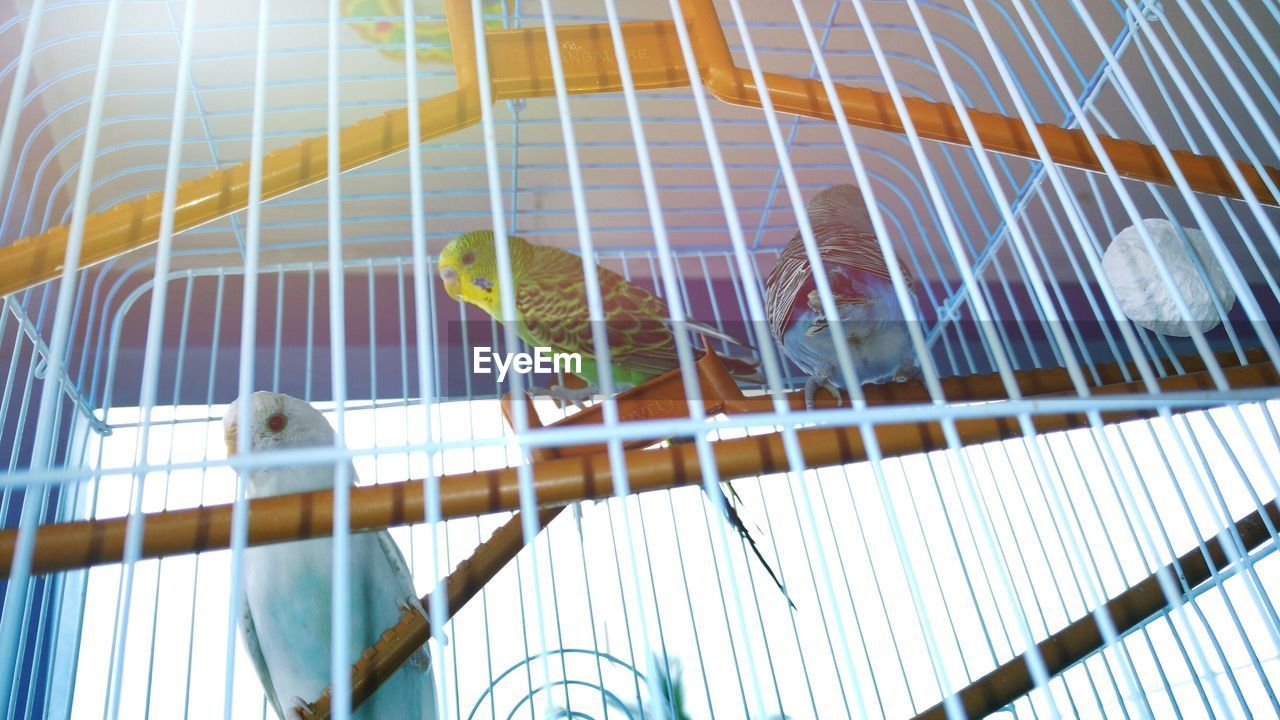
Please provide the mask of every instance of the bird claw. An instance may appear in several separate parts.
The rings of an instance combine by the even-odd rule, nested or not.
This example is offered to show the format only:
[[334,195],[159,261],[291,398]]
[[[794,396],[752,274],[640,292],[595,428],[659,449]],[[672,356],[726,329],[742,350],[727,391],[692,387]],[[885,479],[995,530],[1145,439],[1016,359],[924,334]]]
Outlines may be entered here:
[[913,363],[899,368],[893,375],[892,380],[897,383],[901,383],[919,379],[920,375],[919,366]]
[[828,380],[810,377],[806,383],[805,390],[805,397],[806,409],[813,409],[816,390],[820,387],[830,393],[835,400],[837,408],[842,405],[842,396],[838,388]]
[[[430,625],[430,619],[424,607],[416,596],[398,599],[396,604],[401,613],[412,612],[420,616]],[[425,672],[430,669],[430,658],[424,648],[419,648],[410,657],[408,661],[413,668],[420,672]]]
[[430,619],[426,611],[417,597],[411,596],[404,598],[397,599],[397,607],[402,614],[408,611],[412,611],[416,613],[429,623]]
[[[425,620],[430,626],[430,618],[428,613],[422,604],[419,598],[411,595],[406,598],[397,599],[397,607],[402,614],[406,612],[413,612],[417,614]],[[440,637],[441,644],[448,644],[447,639],[441,632]]]
[[531,397],[544,396],[550,397],[556,400],[562,408],[567,408],[567,403],[571,403],[580,409],[585,409],[585,401],[590,399],[599,391],[595,385],[590,384],[583,388],[575,389],[568,388],[558,384],[554,384],[548,388],[533,387],[527,391]]
[[307,720],[315,716],[315,712],[311,708],[309,702],[300,697],[296,696],[291,699],[292,706],[289,711],[290,720]]

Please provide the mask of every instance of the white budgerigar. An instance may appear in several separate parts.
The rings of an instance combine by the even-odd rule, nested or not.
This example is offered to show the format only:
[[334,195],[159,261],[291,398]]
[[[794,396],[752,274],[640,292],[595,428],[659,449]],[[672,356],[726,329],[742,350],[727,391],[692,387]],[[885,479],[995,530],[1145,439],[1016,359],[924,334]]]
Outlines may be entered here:
[[[316,700],[330,681],[330,646],[333,540],[321,538],[246,549],[244,559],[244,603],[240,623],[241,634],[272,707],[281,718],[306,718],[305,702]],[[345,642],[352,662],[386,630],[395,624],[406,607],[419,607],[408,567],[398,547],[386,531],[353,534],[350,538],[350,634]],[[255,451],[333,446],[335,436],[332,427],[318,411],[302,400],[283,394],[256,391],[251,399],[249,432],[238,429],[238,401],[231,404],[223,420],[229,455],[239,443],[250,442]],[[425,649],[421,649],[356,710],[352,718],[401,718],[412,720],[436,717],[433,679]],[[334,467],[323,465],[263,467],[251,472],[246,491],[250,499],[333,488]]]

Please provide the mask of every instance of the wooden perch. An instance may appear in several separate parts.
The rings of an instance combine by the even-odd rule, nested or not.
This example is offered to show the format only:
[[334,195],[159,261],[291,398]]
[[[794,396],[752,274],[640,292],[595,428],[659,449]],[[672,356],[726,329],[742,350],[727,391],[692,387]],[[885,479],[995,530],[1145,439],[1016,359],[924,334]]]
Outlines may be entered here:
[[[1020,655],[955,693],[967,717],[982,717],[1006,707],[1035,688],[1024,654]],[[1057,675],[1106,646],[1101,632],[1091,612],[1036,645],[1051,675]],[[1160,586],[1158,576],[1154,574],[1132,586],[1105,604],[1104,611],[1112,618],[1118,634],[1122,635],[1138,627],[1169,606],[1169,600]],[[1162,570],[1181,580],[1183,594],[1207,581],[1231,563],[1217,536],[1204,541],[1212,566],[1198,546]],[[1234,524],[1246,551],[1253,551],[1271,538],[1261,511],[1254,511]],[[941,702],[916,716],[915,720],[946,720],[947,714]],[[1280,512],[1274,500],[1263,506],[1273,526],[1280,525]]]
[[[375,644],[364,651],[351,668],[351,687],[353,707],[357,707],[394,674],[431,636],[430,625],[415,608],[403,612],[396,625],[384,632]],[[525,547],[521,513],[517,512],[486,541],[476,548],[471,557],[461,562],[446,580],[445,589],[448,598],[446,620],[450,619]],[[308,709],[315,720],[327,720],[331,714],[331,687],[327,687],[317,700],[308,704]],[[545,527],[563,511],[563,507],[539,510],[539,528]],[[420,598],[423,608],[430,609],[430,594]]]
[[[430,624],[414,608],[403,613],[396,625],[384,632],[376,643],[364,651],[351,668],[352,705],[355,709],[395,673],[430,636]],[[526,545],[521,512],[517,512],[449,575],[446,581],[447,604],[445,620],[450,619],[516,556]],[[331,710],[331,685],[307,708],[316,720],[329,720]],[[564,510],[563,506],[539,510],[538,522],[539,533]],[[561,448],[538,448],[529,453],[536,462],[564,456]],[[515,428],[509,400],[503,404],[504,417],[510,427]],[[532,427],[541,427],[541,422],[535,412],[527,417]],[[420,599],[420,604],[430,612],[430,594]]]
[[[127,518],[47,524],[37,529],[31,570],[34,574],[121,562]],[[146,514],[140,557],[145,558],[229,548],[232,508],[230,504]],[[256,545],[328,536],[334,527],[332,490],[255,499],[249,502],[248,544]],[[606,452],[536,461],[530,467],[538,503],[544,507],[613,496],[612,468]],[[446,519],[519,509],[518,468],[510,467],[441,477],[442,516]],[[425,521],[422,481],[352,488],[350,492],[350,528],[356,532]],[[666,448],[629,450],[623,454],[633,493],[696,485],[703,480],[696,445],[686,444]],[[790,470],[780,432],[712,442],[711,451],[722,481]],[[814,427],[796,431],[806,468],[815,468],[867,460],[862,431],[856,427]],[[940,423],[930,420],[881,424],[874,429],[884,457],[896,457],[947,448]],[[956,420],[960,441],[968,445],[1020,437],[1022,432],[1014,418],[996,416]],[[1230,388],[1267,388],[1280,395],[1280,377],[1269,361],[1233,367],[1235,356],[1220,357]],[[942,383],[945,394],[955,401],[1001,400],[1005,390],[996,375],[945,379]],[[1018,382],[1028,396],[1044,397],[1060,393],[1075,396],[1064,369],[1017,372]],[[1215,384],[1197,357],[1182,360],[1186,374],[1163,378],[1159,385],[1164,393],[1215,391]],[[1084,412],[1035,414],[1031,420],[1038,433],[1047,433],[1089,426]],[[865,387],[869,404],[876,405],[904,398],[925,397],[918,382]],[[1111,383],[1093,390],[1095,396],[1147,393],[1142,382],[1119,383],[1120,366],[1113,364],[1098,368],[1100,376]],[[18,530],[0,531],[0,576],[9,576]],[[1151,417],[1157,413],[1149,408],[1102,411],[1103,422],[1112,423]],[[798,406],[804,401],[798,392],[788,399]]]

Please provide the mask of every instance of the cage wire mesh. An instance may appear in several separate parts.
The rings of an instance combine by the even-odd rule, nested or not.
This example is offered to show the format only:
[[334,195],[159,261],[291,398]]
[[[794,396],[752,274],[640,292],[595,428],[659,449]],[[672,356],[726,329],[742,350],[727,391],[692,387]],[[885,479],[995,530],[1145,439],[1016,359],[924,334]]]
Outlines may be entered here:
[[[0,91],[8,100],[0,133],[0,348],[5,595],[0,632],[0,706],[5,717],[630,717],[1276,717],[1280,617],[1276,610],[1276,384],[1278,137],[1276,0],[958,0],[384,1],[0,0]],[[862,237],[879,257],[918,370],[862,386],[847,354],[828,363],[843,402],[818,389],[813,410],[802,400],[810,372],[770,334],[765,283],[787,243],[822,239],[804,203],[843,183],[867,202]],[[604,372],[587,411],[524,391],[571,381],[558,375],[477,373],[476,351],[531,351],[509,318],[521,276],[547,294],[571,282],[502,241],[511,235],[578,254],[664,300],[681,373],[640,384],[645,400],[606,399],[637,381]],[[225,434],[229,402],[260,389],[309,402],[338,430],[335,440],[277,454]],[[436,272],[445,244],[473,229],[494,231],[493,315]],[[409,662],[390,680],[418,688],[420,702],[352,705],[390,649],[361,654],[397,619],[418,634],[397,646]],[[709,341],[719,356],[755,354],[762,376],[723,396],[689,317],[749,345]],[[386,528],[411,574],[418,607],[362,561],[372,532]],[[246,478],[291,467],[320,473],[319,495],[268,498]],[[809,300],[824,332],[849,294],[824,268]],[[615,319],[582,331],[589,357],[627,352]],[[593,272],[578,296],[601,319],[611,275]],[[324,620],[264,653],[271,637],[320,611]],[[724,507],[741,517],[761,556],[725,521]],[[286,578],[263,608],[262,576]],[[247,607],[260,640],[240,635]]]

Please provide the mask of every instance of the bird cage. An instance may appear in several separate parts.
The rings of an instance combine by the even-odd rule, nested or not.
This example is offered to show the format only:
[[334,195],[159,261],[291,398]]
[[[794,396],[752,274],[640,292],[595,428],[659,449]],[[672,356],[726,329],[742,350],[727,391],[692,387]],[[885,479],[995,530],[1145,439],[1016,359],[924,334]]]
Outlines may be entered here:
[[[329,1],[0,0],[0,297],[1,566],[6,580],[0,627],[0,718],[375,717],[619,718],[1267,717],[1279,714],[1280,617],[1273,601],[1280,436],[1276,428],[1280,154],[1276,0],[668,0],[333,0]],[[333,430],[322,442],[269,448],[247,430],[255,390],[289,396]],[[401,593],[359,560],[373,537],[403,565]],[[893,333],[910,360],[873,378],[865,371],[880,333]],[[662,336],[664,364],[634,368],[636,327]],[[401,681],[431,699],[403,714],[376,703]],[[878,295],[851,290],[838,244],[847,243]],[[535,363],[546,350],[583,350],[593,371]],[[273,493],[254,483],[295,472],[322,483]],[[542,348],[532,327],[552,320],[574,337]],[[848,213],[836,224],[813,199],[832,191]],[[816,364],[805,343],[821,334],[834,354]],[[475,272],[469,242],[492,255],[492,271]],[[322,678],[299,685],[281,658]],[[537,314],[552,298],[573,321]]]

